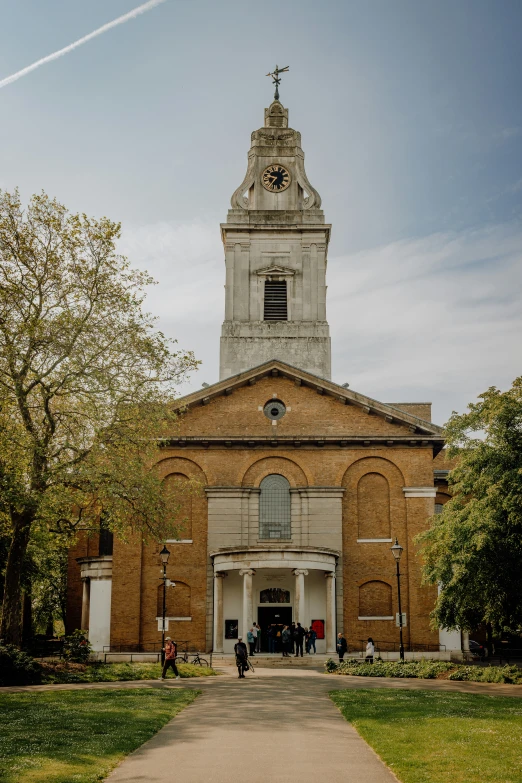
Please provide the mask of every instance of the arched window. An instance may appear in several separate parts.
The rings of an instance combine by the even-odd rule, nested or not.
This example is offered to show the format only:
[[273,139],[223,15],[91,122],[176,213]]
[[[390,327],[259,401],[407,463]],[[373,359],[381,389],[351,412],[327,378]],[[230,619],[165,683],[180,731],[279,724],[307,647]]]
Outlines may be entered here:
[[388,480],[384,476],[378,473],[367,473],[361,477],[358,486],[358,538],[362,539],[385,538],[390,538],[390,496]]
[[359,591],[359,617],[392,617],[392,590],[389,584],[379,581],[369,581],[360,586]]
[[259,538],[264,539],[291,539],[291,508],[290,485],[286,478],[276,473],[263,478],[260,485],[259,526]]
[[[191,614],[191,589],[189,585],[179,581],[174,580],[174,586],[166,587],[166,617],[189,617]],[[162,617],[163,599],[163,582],[157,587],[157,616]]]
[[191,493],[191,489],[188,477],[179,473],[173,473],[168,475],[163,479],[164,489],[168,507],[170,508],[171,520],[178,529],[177,538],[183,540],[192,540],[192,532],[193,500]]

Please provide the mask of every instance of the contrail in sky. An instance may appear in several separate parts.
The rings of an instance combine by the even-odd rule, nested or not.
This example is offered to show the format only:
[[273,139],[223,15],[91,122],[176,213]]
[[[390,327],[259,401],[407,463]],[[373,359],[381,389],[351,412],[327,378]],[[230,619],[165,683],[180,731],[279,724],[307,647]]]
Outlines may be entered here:
[[120,25],[142,14],[166,1],[167,0],[149,0],[131,11],[102,26],[65,47],[50,54],[0,81],[0,89],[46,64],[63,56],[92,39],[104,33],[112,28]]

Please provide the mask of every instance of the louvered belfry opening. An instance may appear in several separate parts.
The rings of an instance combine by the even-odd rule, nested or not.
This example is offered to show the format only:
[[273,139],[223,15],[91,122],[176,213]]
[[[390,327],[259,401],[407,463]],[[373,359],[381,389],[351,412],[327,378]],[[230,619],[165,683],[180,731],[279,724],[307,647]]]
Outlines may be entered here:
[[287,282],[284,280],[265,280],[264,310],[264,321],[284,321],[288,320],[287,309]]

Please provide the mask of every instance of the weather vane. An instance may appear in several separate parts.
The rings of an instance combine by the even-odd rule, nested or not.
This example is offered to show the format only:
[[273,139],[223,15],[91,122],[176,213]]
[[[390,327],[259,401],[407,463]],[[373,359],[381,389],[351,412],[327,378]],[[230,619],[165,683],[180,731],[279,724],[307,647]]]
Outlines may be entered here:
[[281,81],[279,74],[289,71],[289,66],[279,69],[277,65],[274,71],[266,75],[272,77],[275,88],[274,100],[279,101],[279,90],[278,88]]

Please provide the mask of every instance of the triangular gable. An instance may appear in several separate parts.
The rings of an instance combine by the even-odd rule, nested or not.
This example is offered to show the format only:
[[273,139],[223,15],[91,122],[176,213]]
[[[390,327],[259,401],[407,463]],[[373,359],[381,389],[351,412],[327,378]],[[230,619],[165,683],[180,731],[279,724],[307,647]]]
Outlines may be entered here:
[[276,265],[272,265],[272,266],[265,268],[257,270],[256,273],[258,276],[271,277],[275,277],[279,276],[283,277],[287,277],[295,275],[296,273],[295,269],[292,269]]
[[176,401],[175,409],[184,409],[197,405],[206,405],[214,398],[230,394],[236,389],[242,386],[255,384],[258,379],[269,376],[283,376],[292,380],[298,385],[303,385],[315,389],[318,393],[336,397],[341,403],[358,407],[367,413],[383,417],[387,422],[404,425],[412,433],[434,437],[438,439],[442,439],[442,428],[432,423],[385,403],[383,403],[310,373],[277,360],[272,360],[263,364],[203,388]]

